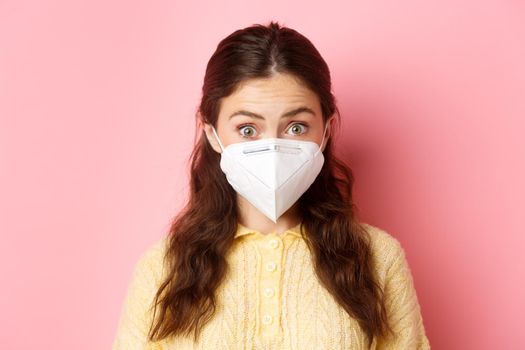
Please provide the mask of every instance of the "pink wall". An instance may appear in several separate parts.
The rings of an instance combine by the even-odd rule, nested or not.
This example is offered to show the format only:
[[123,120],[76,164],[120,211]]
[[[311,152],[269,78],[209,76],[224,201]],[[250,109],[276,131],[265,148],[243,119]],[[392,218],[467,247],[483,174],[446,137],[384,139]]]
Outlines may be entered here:
[[3,279],[0,297],[0,348],[5,349],[108,349],[113,338],[122,301],[137,257],[148,245],[165,234],[170,219],[182,205],[187,186],[185,163],[190,151],[194,128],[193,115],[198,102],[205,64],[220,39],[240,27],[275,19],[300,31],[312,40],[329,63],[344,122],[338,152],[354,168],[356,199],[363,220],[386,229],[403,243],[412,269],[426,327],[433,349],[525,349],[522,315],[525,310],[525,223],[524,210],[525,146],[524,131],[525,101],[525,7],[517,1],[323,1],[311,6],[299,1],[231,2],[121,1],[41,1],[5,0],[0,2],[0,275]]

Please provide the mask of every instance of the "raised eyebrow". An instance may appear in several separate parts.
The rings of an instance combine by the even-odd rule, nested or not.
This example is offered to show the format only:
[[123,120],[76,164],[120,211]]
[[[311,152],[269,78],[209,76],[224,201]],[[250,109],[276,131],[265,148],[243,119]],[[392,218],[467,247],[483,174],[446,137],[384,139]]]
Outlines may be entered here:
[[307,107],[302,106],[288,112],[284,113],[281,117],[282,118],[288,117],[292,117],[300,113],[306,112],[312,116],[316,116],[315,112],[311,109]]
[[[311,109],[303,106],[304,107],[299,107],[295,109],[285,113],[281,116],[281,118],[285,118],[292,117],[300,113],[306,112],[307,113],[313,116],[316,116],[315,112]],[[265,119],[262,115],[252,112],[244,110],[238,110],[230,115],[228,119],[230,119],[238,115],[243,115],[254,118],[261,119]]]

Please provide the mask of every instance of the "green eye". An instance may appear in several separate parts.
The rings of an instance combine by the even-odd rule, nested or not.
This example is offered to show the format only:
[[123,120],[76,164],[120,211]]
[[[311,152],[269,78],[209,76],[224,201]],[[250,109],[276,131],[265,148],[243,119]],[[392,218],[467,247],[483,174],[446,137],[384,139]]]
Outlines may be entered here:
[[307,127],[305,124],[299,123],[295,123],[293,124],[292,124],[288,130],[289,130],[291,134],[296,135],[300,135],[306,132]]
[[242,137],[251,137],[255,135],[256,133],[256,131],[254,127],[249,125],[243,125],[245,126],[241,126],[238,128],[240,132]]

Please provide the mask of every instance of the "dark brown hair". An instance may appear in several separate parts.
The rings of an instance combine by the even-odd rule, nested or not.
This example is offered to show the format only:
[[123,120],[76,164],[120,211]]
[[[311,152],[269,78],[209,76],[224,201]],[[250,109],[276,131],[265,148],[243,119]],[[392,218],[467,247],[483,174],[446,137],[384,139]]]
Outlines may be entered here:
[[[216,308],[215,291],[222,281],[228,268],[225,255],[233,243],[238,221],[236,194],[220,168],[220,155],[211,147],[202,129],[197,127],[197,133],[202,130],[191,154],[190,173],[190,195],[187,204],[174,219],[170,227],[167,251],[164,257],[169,266],[166,278],[160,286],[152,306],[159,309],[158,319],[154,317],[149,334],[149,340],[158,341],[169,336],[194,334],[194,340],[198,339],[202,326],[209,321]],[[334,297],[350,316],[357,320],[371,343],[373,336],[383,336],[392,333],[387,321],[382,290],[377,282],[371,258],[370,239],[366,230],[358,221],[355,206],[352,200],[353,175],[351,169],[333,155],[331,136],[324,149],[325,162],[320,173],[314,182],[299,200],[299,210],[302,221],[301,229],[315,262],[315,270],[319,281]],[[337,111],[336,126],[340,117],[331,88],[331,80],[328,66],[312,43],[298,32],[272,21],[266,26],[257,24],[234,32],[221,41],[207,64],[202,91],[202,98],[197,115],[197,126],[204,122],[216,126],[222,98],[228,96],[246,79],[271,77],[275,72],[291,74],[319,96],[324,122]]]

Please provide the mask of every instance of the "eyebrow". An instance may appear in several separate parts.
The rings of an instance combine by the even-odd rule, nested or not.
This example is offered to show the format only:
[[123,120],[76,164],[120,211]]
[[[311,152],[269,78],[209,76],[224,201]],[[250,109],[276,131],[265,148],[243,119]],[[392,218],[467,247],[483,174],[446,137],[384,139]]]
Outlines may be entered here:
[[[302,106],[285,113],[280,117],[283,118],[292,117],[300,113],[305,112],[310,114],[314,116],[316,115],[314,111],[311,109],[307,107]],[[229,120],[235,116],[239,115],[243,115],[254,118],[263,119],[265,118],[262,115],[252,112],[244,110],[238,110],[229,116]]]

